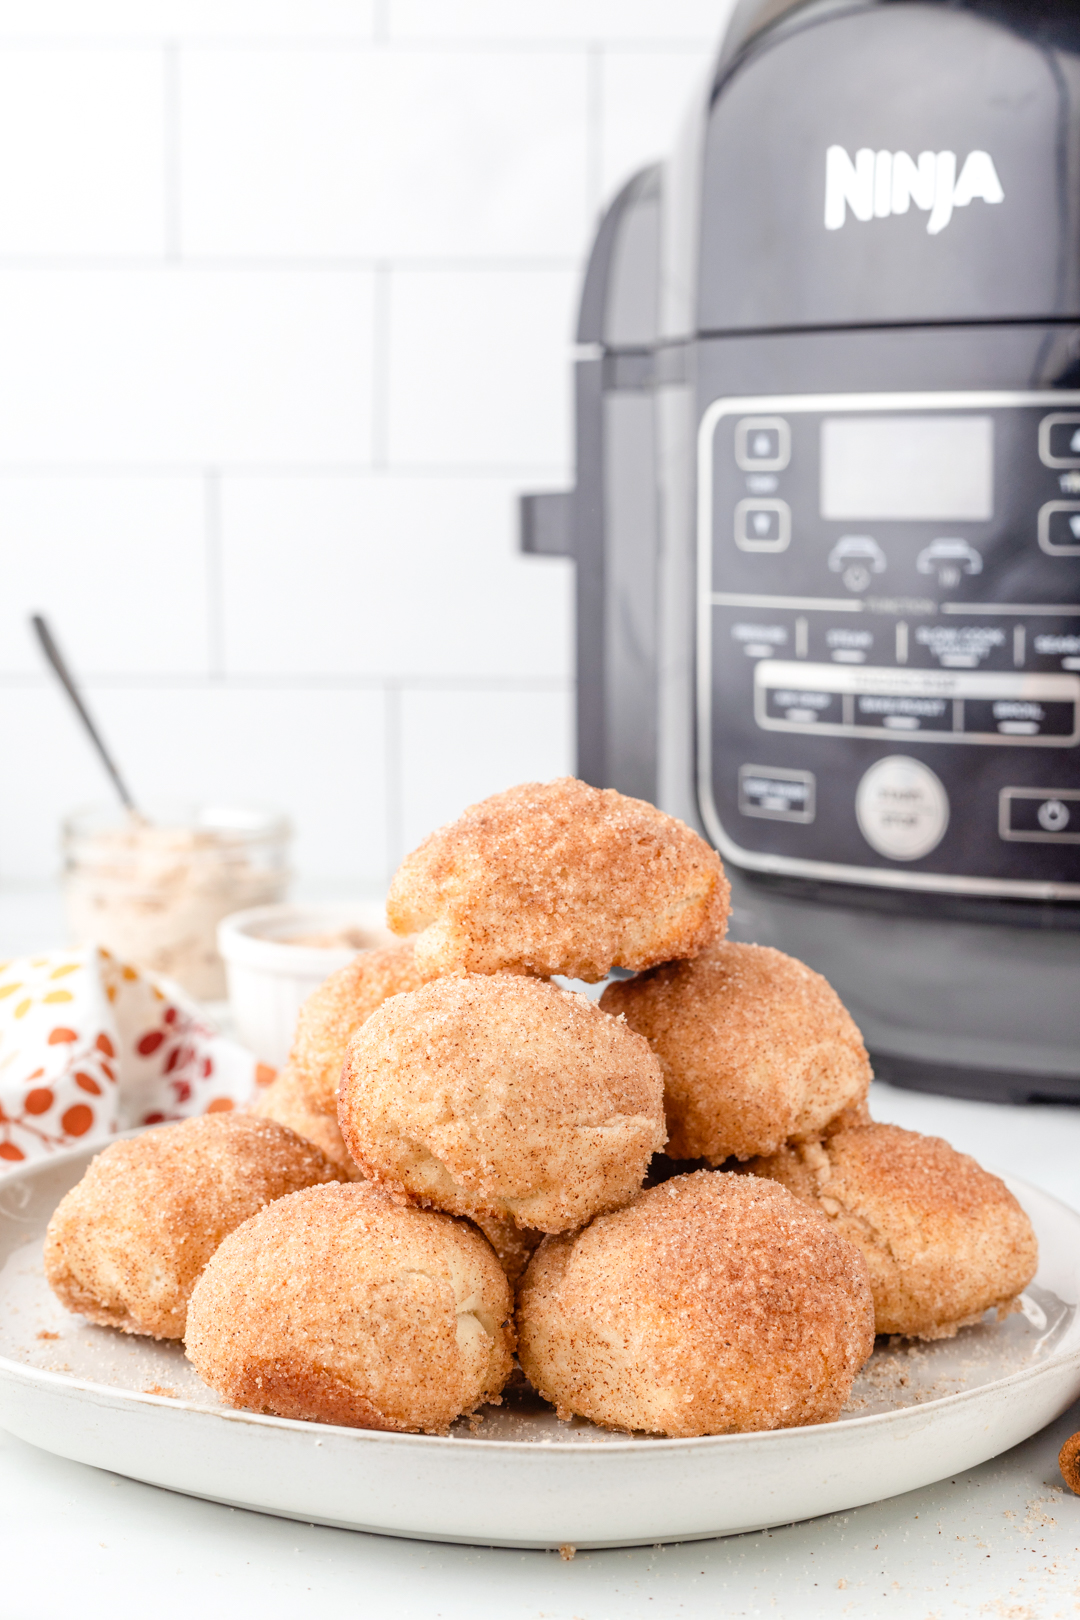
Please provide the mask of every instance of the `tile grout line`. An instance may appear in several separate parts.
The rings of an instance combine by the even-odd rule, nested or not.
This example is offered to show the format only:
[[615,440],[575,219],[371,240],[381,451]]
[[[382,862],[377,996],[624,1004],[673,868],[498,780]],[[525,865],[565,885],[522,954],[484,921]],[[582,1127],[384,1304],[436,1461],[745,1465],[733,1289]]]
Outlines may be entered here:
[[174,41],[166,41],[163,50],[163,146],[164,250],[167,261],[178,261],[182,256],[180,152],[180,46]]
[[207,469],[204,474],[204,515],[207,627],[207,662],[209,679],[215,684],[223,680],[225,675],[224,620],[221,531],[221,475],[219,469]]
[[[496,272],[502,274],[560,274],[579,269],[580,256],[567,252],[549,254],[408,254],[381,256],[350,253],[306,254],[211,252],[180,254],[192,272],[212,273],[241,272],[354,275],[373,273],[380,269],[440,273]],[[0,274],[45,270],[79,275],[88,271],[120,274],[160,272],[171,267],[154,253],[21,252],[0,250]],[[180,255],[179,203],[175,231]],[[178,162],[176,191],[179,198],[179,166]]]
[[401,720],[401,687],[397,681],[387,681],[384,685],[384,756],[386,835],[386,883],[390,881],[403,855],[403,786]]
[[[320,675],[297,671],[278,675],[271,672],[215,675],[181,672],[167,675],[153,672],[103,672],[84,674],[82,678],[88,690],[199,691],[221,686],[236,691],[275,692],[384,692],[388,682],[399,692],[453,692],[477,695],[489,693],[536,694],[565,694],[573,689],[573,675],[467,674],[424,675],[420,674],[383,674],[351,675],[347,673]],[[0,690],[52,690],[52,677],[46,674],[9,671],[0,673]]]
[[[342,29],[318,32],[264,33],[249,29],[230,34],[188,30],[115,32],[102,34],[13,32],[0,30],[0,51],[27,49],[75,50],[106,53],[117,49],[156,48],[168,39],[182,46],[227,51],[318,49],[328,51],[348,50],[359,54],[387,44],[404,53],[421,54],[466,53],[540,55],[573,53],[589,42],[585,36],[567,33],[546,35],[428,33],[391,37],[391,26],[386,18],[391,0],[375,0],[375,18],[371,32]],[[684,53],[713,50],[717,40],[715,34],[661,34],[604,36],[604,47],[628,54]]]
[[[187,461],[167,462],[119,462],[104,460],[97,462],[54,462],[48,461],[0,462],[0,478],[39,478],[44,477],[89,478],[125,476],[171,479],[181,476],[202,476],[204,464]],[[404,481],[415,479],[467,479],[491,483],[518,482],[523,479],[568,477],[567,462],[536,463],[398,463],[385,466],[384,475]],[[373,472],[369,461],[323,463],[278,461],[252,462],[219,462],[214,469],[219,475],[240,478],[369,478]]]

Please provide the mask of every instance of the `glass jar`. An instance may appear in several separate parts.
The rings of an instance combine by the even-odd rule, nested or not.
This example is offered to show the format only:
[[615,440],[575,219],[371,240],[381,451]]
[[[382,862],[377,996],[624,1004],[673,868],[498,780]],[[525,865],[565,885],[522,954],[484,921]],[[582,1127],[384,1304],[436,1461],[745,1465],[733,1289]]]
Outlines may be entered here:
[[218,1000],[225,996],[225,975],[216,940],[218,922],[232,912],[282,900],[289,880],[287,858],[291,826],[281,814],[258,809],[216,805],[149,807],[144,816],[95,806],[72,813],[63,824],[66,912],[73,944],[99,943],[124,962],[166,975],[199,1000]]

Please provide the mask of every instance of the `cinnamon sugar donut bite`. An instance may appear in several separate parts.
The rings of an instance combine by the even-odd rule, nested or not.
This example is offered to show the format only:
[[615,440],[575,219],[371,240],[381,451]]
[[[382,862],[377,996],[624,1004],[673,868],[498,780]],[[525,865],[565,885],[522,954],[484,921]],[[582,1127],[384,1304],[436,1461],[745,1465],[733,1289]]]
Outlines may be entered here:
[[647,1042],[582,996],[538,979],[498,975],[441,979],[384,1003],[357,1032],[350,1045],[339,1096],[339,1120],[347,1149],[367,1176],[411,1200],[479,1220],[495,1217],[552,1233],[579,1225],[601,1210],[617,1207],[639,1189],[651,1156],[664,1142],[661,1072]]
[[411,941],[363,952],[327,978],[301,1005],[289,1063],[310,1105],[317,1112],[336,1113],[338,1087],[347,1048],[352,1035],[379,1005],[390,997],[419,987],[431,977],[417,966]]
[[287,1064],[249,1107],[249,1112],[259,1117],[275,1120],[316,1145],[335,1165],[344,1179],[362,1179],[362,1174],[351,1158],[345,1146],[338,1123],[335,1098],[333,1111],[326,1111],[313,1105],[299,1073]]
[[777,1151],[787,1140],[817,1134],[836,1113],[865,1099],[871,1077],[869,1060],[857,1027],[826,980],[799,961],[769,947],[723,941],[691,961],[666,965],[636,979],[610,985],[601,998],[601,1007],[647,1037],[663,1066],[669,1155],[676,1160],[705,1159],[716,1166],[730,1157],[744,1159]]
[[495,1253],[511,1287],[515,1287],[524,1273],[533,1254],[545,1235],[541,1231],[528,1227],[520,1228],[511,1220],[480,1216],[475,1222],[490,1244]]
[[752,1175],[770,1177],[826,1216],[834,1230],[862,1249],[869,1267],[878,1332],[931,1339],[950,1336],[994,1307],[1006,1311],[1035,1275],[1038,1259],[1036,1238],[1028,1218],[1003,1182],[942,1140],[887,1125],[873,1123],[835,1131],[822,1140],[789,1146],[769,1158],[751,1160],[746,1168]]
[[719,857],[689,826],[645,803],[568,777],[543,784],[527,783],[471,806],[457,821],[431,834],[403,863],[391,883],[386,914],[394,932],[416,933],[416,963],[427,974],[516,972],[600,981],[614,965],[638,970],[675,958],[691,957],[725,932],[730,891]]
[[497,1398],[512,1368],[511,1290],[493,1251],[475,1227],[444,1215],[403,1207],[365,1184],[314,1187],[277,1201],[241,1226],[220,1246],[194,1290],[188,1314],[186,1353],[204,1380],[230,1405],[296,1419],[376,1429],[445,1433],[455,1418]]
[[527,1377],[564,1418],[574,1413],[604,1426],[684,1437],[795,1426],[834,1420],[849,1397],[853,1378],[874,1347],[874,1316],[866,1265],[861,1253],[779,1186],[724,1172],[697,1171],[640,1193],[624,1210],[596,1218],[583,1232],[545,1239],[526,1272],[518,1296],[519,1361]]
[[303,1187],[335,1180],[339,1171],[319,1149],[282,1124],[249,1115],[219,1113],[153,1129],[135,1138],[114,1142],[92,1160],[81,1181],[62,1199],[47,1228],[44,1265],[50,1286],[66,1308],[100,1325],[161,1339],[183,1338],[191,1288],[223,1238],[265,1205]]

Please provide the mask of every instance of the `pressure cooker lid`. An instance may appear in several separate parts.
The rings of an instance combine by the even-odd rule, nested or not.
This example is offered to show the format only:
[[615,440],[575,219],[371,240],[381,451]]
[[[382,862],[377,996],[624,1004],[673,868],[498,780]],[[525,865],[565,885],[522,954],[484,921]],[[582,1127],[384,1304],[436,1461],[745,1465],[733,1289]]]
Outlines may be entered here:
[[780,5],[756,1],[736,11],[722,54],[705,129],[700,202],[698,329],[707,332],[887,323],[1078,317],[1080,308],[1080,172],[1075,172],[1080,118],[1080,14],[1074,5],[963,7],[909,0],[873,5]]

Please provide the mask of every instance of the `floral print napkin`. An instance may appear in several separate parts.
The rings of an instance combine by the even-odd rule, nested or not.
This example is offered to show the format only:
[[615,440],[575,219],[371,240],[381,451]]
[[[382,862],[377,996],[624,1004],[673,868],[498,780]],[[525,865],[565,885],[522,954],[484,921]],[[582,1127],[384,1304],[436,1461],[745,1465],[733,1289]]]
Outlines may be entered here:
[[170,981],[120,962],[101,946],[0,961],[0,1174],[74,1144],[106,1140],[117,1131],[245,1105],[255,1088],[257,1064],[252,1053],[214,1030],[196,1003]]

